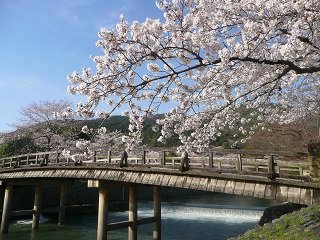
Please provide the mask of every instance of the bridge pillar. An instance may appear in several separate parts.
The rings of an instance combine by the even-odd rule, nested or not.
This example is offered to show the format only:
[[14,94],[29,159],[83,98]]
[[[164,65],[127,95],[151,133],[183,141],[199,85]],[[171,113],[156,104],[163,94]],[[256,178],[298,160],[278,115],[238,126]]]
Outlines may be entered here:
[[6,186],[4,199],[2,215],[1,228],[1,234],[5,234],[8,233],[9,227],[9,223],[11,210],[13,191],[13,186]]
[[67,194],[67,190],[68,186],[66,184],[62,184],[61,186],[60,195],[60,201],[59,214],[58,225],[63,225],[65,220],[65,214],[66,204]]
[[107,238],[107,227],[108,207],[108,187],[105,181],[99,181],[99,198],[98,217],[97,236],[97,240],[106,240]]
[[154,216],[155,220],[154,224],[153,237],[154,240],[160,240],[161,238],[161,195],[160,186],[155,186],[153,187],[154,195]]
[[33,219],[32,224],[32,229],[38,229],[39,227],[40,213],[41,209],[42,195],[42,186],[36,186],[35,190],[34,207]]
[[128,239],[131,240],[137,240],[137,187],[134,185],[133,185],[129,187],[129,219],[130,225],[128,229]]

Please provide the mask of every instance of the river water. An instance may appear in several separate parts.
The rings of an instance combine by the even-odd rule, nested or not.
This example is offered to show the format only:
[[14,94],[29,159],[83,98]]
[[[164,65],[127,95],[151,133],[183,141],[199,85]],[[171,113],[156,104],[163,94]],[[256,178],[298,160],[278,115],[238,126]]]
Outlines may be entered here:
[[[162,206],[162,239],[167,240],[222,240],[239,235],[256,226],[265,208],[274,205],[281,204],[273,201],[240,196],[222,194],[218,193],[211,193],[207,194],[199,194],[191,196],[185,196],[163,199]],[[8,234],[0,237],[0,239],[9,240],[96,240],[97,218],[97,213],[94,214],[84,214],[71,216],[67,216],[65,225],[58,227],[56,218],[48,218],[42,217],[39,229],[33,232],[31,230],[31,219],[19,220],[11,221]],[[147,224],[138,226],[138,240],[147,240],[152,239],[153,224]],[[152,216],[152,202],[143,202],[138,204],[138,218]],[[108,239],[117,240],[127,239],[127,229],[122,229],[108,232]],[[110,222],[127,220],[128,215],[127,211],[110,212],[108,218]]]

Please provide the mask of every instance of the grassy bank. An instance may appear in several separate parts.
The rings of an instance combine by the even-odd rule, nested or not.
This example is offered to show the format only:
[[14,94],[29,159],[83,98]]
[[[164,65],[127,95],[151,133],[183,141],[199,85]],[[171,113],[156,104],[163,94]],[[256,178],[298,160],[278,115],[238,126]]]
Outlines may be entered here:
[[270,223],[266,224],[263,226],[258,226],[254,229],[250,230],[244,234],[239,236],[235,238],[231,238],[230,240],[255,240],[259,239],[268,240],[316,240],[320,239],[320,202],[309,207],[301,209],[300,211],[296,211],[290,214],[286,214]]

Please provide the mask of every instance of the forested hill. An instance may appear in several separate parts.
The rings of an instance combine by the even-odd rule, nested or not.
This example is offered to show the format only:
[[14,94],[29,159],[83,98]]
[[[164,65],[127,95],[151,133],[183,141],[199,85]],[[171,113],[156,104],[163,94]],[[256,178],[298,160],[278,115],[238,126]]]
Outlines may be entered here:
[[[108,132],[118,131],[124,134],[128,134],[129,118],[124,116],[119,116],[115,115],[106,120],[101,119],[79,120],[73,120],[62,125],[57,122],[48,125],[36,124],[26,128],[22,128],[10,133],[0,135],[0,158],[20,154],[24,154],[29,152],[42,151],[50,149],[60,148],[59,141],[55,142],[54,140],[73,141],[80,138],[89,140],[91,137],[81,132],[81,128],[86,125],[90,128],[95,129],[105,126]],[[232,147],[259,150],[296,151],[304,152],[308,151],[306,143],[318,138],[318,119],[311,119],[304,121],[284,125],[275,124],[267,125],[267,130],[256,129],[254,133],[247,142],[240,142],[243,136],[239,134],[235,134],[234,130],[227,129],[221,130],[221,135],[209,144],[212,146],[221,146],[228,149]],[[162,113],[144,121],[142,133],[142,144],[149,147],[175,147],[180,145],[180,141],[177,135],[174,135],[163,143],[157,141],[161,134],[160,132],[155,132],[151,129],[156,124],[156,120],[165,117]],[[251,123],[247,123],[243,124],[239,123],[239,127],[251,128]],[[245,110],[241,114],[248,114]],[[49,139],[52,145],[47,144]]]
[[[235,131],[228,129],[221,130],[222,134],[209,144],[213,146],[221,146],[224,148],[229,148],[233,147],[259,150],[298,151],[307,151],[307,142],[318,139],[317,134],[319,130],[317,122],[319,120],[312,118],[303,121],[299,121],[285,125],[280,125],[276,123],[272,124],[266,124],[267,130],[257,129],[247,142],[243,143],[240,141],[244,136],[240,134],[235,134]],[[180,141],[177,135],[175,135],[169,139],[167,139],[165,143],[161,143],[156,140],[160,137],[160,132],[154,132],[152,128],[156,123],[157,119],[165,118],[163,114],[158,114],[151,118],[146,119],[143,125],[142,138],[143,144],[152,147],[174,147],[180,145]],[[108,131],[115,131],[117,130],[128,135],[129,118],[124,116],[111,116],[110,118],[104,121],[101,119],[95,119],[84,122],[88,127],[96,129],[101,125],[107,128]],[[252,123],[247,123],[243,124],[239,122],[238,125],[246,128],[249,130],[254,122]],[[248,115],[250,114],[247,109],[242,109],[241,116]],[[239,144],[234,145],[235,141]]]
[[[165,117],[161,113],[151,118],[146,119],[143,125],[142,138],[143,144],[147,145],[151,147],[172,147],[180,145],[180,140],[179,142],[178,136],[174,136],[169,139],[164,143],[161,143],[156,140],[160,137],[160,132],[154,132],[151,127],[156,124],[156,120]],[[110,132],[117,130],[125,134],[128,134],[129,118],[124,116],[115,115],[106,120],[100,119],[94,119],[86,121],[85,124],[90,128],[97,129],[101,124],[101,127],[105,127]]]
[[[172,136],[171,138],[167,139],[165,143],[161,143],[157,141],[161,134],[152,130],[152,126],[156,125],[156,120],[164,117],[164,114],[158,114],[151,118],[146,119],[143,125],[142,136],[142,140],[143,144],[152,147],[173,147],[178,146],[181,144],[179,139],[177,135]],[[90,128],[97,129],[101,124],[101,127],[105,127],[109,132],[117,130],[125,134],[128,134],[129,118],[125,116],[115,115],[117,116],[111,116],[108,120],[98,119],[93,119],[83,122]],[[210,144],[217,146],[222,146],[228,149],[231,145],[230,140],[232,133],[227,131],[222,135],[214,141]]]
[[116,115],[117,116],[112,116],[108,119],[107,120],[101,119],[100,118],[87,120],[84,124],[85,124],[90,128],[96,129],[100,127],[106,127],[109,132],[115,131],[117,130],[122,132],[123,133],[128,133],[129,119],[128,117]]

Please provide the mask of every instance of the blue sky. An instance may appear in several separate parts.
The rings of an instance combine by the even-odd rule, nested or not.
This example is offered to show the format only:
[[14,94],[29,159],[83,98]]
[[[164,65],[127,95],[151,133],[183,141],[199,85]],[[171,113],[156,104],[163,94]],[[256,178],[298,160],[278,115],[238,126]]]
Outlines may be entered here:
[[66,99],[76,103],[81,99],[67,93],[68,82],[66,76],[75,71],[81,71],[83,67],[90,67],[95,68],[89,56],[102,54],[101,50],[94,45],[98,39],[97,33],[101,27],[114,28],[119,19],[119,15],[123,13],[130,24],[133,20],[144,21],[146,17],[155,18],[162,18],[162,13],[155,5],[155,0],[24,0],[0,0],[0,92],[0,132],[9,131],[13,129],[8,125],[16,122],[19,117],[19,110],[33,102],[39,102],[43,100],[51,100]]

